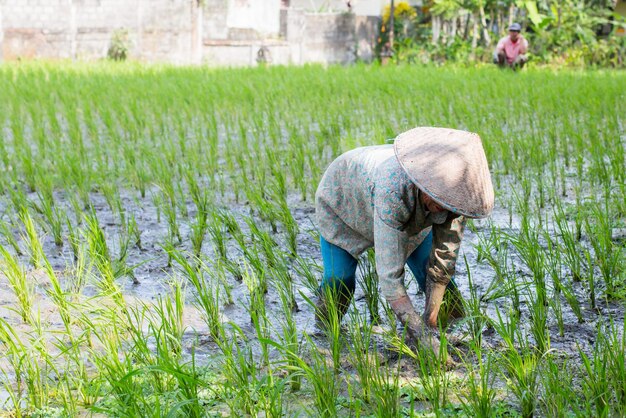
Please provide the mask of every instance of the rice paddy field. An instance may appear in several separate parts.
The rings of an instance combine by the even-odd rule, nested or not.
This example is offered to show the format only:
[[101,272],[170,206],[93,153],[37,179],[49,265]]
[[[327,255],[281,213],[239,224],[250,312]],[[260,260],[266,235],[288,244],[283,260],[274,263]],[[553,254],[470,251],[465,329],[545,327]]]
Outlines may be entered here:
[[[0,415],[15,417],[113,416],[118,417],[309,416],[626,417],[626,338],[624,334],[626,289],[626,73],[607,71],[555,71],[531,68],[518,73],[487,68],[377,66],[216,69],[120,64],[18,63],[0,65]],[[415,126],[440,126],[476,131],[483,140],[496,193],[496,207],[491,218],[468,222],[455,277],[465,301],[466,318],[439,332],[454,364],[446,368],[441,357],[407,347],[385,301],[378,296],[372,253],[360,259],[356,299],[344,321],[322,333],[314,325],[312,299],[321,276],[321,257],[314,213],[314,192],[325,167],[338,155],[357,146],[380,144]],[[418,311],[423,309],[424,298],[407,272],[406,282]]]

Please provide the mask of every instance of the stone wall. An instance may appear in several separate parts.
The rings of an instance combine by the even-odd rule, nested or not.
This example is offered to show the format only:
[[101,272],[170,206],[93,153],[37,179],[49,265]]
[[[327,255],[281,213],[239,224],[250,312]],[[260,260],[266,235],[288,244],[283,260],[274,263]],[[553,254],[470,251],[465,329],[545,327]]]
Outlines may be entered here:
[[59,58],[96,59],[105,57],[115,31],[123,30],[128,33],[129,56],[133,59],[179,63],[203,63],[211,65],[257,65],[258,51],[262,48],[270,54],[272,64],[301,64],[310,62],[331,63],[352,63],[357,57],[367,60],[371,58],[371,46],[376,36],[377,17],[367,17],[345,12],[316,13],[293,7],[285,7],[285,2],[280,0],[205,0],[201,7],[198,0],[0,0],[0,59],[35,58]]

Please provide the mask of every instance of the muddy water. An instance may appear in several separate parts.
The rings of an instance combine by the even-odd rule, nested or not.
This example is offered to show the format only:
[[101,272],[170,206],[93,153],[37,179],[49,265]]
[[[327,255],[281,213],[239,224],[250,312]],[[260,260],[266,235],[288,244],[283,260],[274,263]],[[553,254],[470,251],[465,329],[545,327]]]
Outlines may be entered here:
[[[159,295],[167,294],[170,290],[168,283],[176,274],[176,270],[167,266],[167,257],[162,247],[169,233],[163,213],[158,220],[158,211],[149,193],[143,199],[130,192],[122,192],[122,202],[128,216],[134,215],[141,234],[142,248],[131,247],[128,259],[128,265],[138,265],[134,272],[136,281],[126,276],[118,280],[129,303],[152,302]],[[584,322],[579,323],[566,302],[562,302],[565,327],[564,336],[559,335],[555,318],[551,317],[549,323],[551,347],[565,357],[577,358],[578,347],[589,353],[594,342],[598,322],[613,316],[617,324],[623,324],[624,308],[621,304],[600,302],[597,310],[590,310],[585,288],[580,284],[573,284],[578,299],[583,302]],[[495,273],[486,263],[477,261],[476,246],[479,236],[467,227],[457,267],[456,280],[462,294],[469,298],[468,275],[470,274],[479,294],[483,293],[494,279]],[[188,354],[194,346],[197,360],[202,363],[209,362],[220,353],[208,336],[208,331],[200,313],[191,303],[193,296],[188,294],[188,301],[184,316],[186,329],[183,344]],[[292,212],[300,227],[298,254],[313,264],[321,265],[319,246],[315,239],[314,211],[311,202],[303,202],[295,195],[288,199]],[[250,338],[254,348],[256,339],[246,306],[249,300],[246,285],[230,277],[235,304],[222,307],[223,319],[238,324]],[[52,329],[61,329],[62,325],[55,308],[46,294],[49,284],[44,272],[29,268],[28,277],[36,284],[37,306],[45,323]],[[102,194],[92,194],[91,200],[105,234],[113,256],[118,255],[117,238],[121,229],[118,216],[111,211]],[[72,254],[68,245],[57,247],[50,236],[43,236],[44,251],[56,272],[65,279],[71,274]],[[295,318],[300,332],[314,334],[313,311],[304,299],[313,294],[296,276],[296,296],[299,308]],[[0,275],[0,314],[20,332],[29,331],[11,309],[16,302],[5,276]],[[475,225],[479,233],[488,234],[490,221],[500,228],[511,230],[519,229],[519,222],[502,207],[497,207],[489,221],[476,221]],[[190,223],[196,213],[190,200],[187,204],[189,218],[179,218],[179,227],[183,239],[179,249],[191,251]],[[250,207],[244,202],[238,204],[229,199],[226,207],[236,216],[244,233],[249,234],[248,228],[241,218],[250,214]],[[282,310],[278,293],[270,287],[266,300],[269,318],[279,318]],[[496,318],[496,308],[506,313],[510,301],[501,299],[484,305],[484,309],[488,316]],[[415,282],[407,276],[408,289],[419,312],[424,308],[424,294],[418,294]],[[501,342],[496,333],[486,329],[484,339],[486,346],[498,348]],[[450,330],[450,335],[461,342],[467,338],[464,326],[458,325]],[[363,291],[357,286],[355,307],[361,312],[366,312]],[[71,219],[75,218],[64,195],[56,194],[55,200],[66,209]],[[527,304],[522,302],[522,326],[529,328],[529,314]],[[228,241],[230,254],[234,258],[242,255],[232,239]],[[202,249],[208,260],[212,259],[212,250],[208,236]],[[402,371],[406,379],[416,373],[414,367],[407,365]],[[521,276],[530,274],[518,259],[515,267]],[[85,288],[84,295],[93,295],[96,291],[92,283]],[[276,236],[277,242],[285,242],[280,225]],[[0,200],[0,213],[7,213],[8,204]],[[24,255],[21,260],[28,270],[28,258]],[[315,336],[321,347],[325,346],[323,339]],[[0,393],[0,403],[7,395]],[[21,242],[22,248],[26,249],[26,242]],[[0,364],[5,371],[8,364]],[[387,328],[395,324],[384,324]],[[37,200],[33,194],[30,199]]]

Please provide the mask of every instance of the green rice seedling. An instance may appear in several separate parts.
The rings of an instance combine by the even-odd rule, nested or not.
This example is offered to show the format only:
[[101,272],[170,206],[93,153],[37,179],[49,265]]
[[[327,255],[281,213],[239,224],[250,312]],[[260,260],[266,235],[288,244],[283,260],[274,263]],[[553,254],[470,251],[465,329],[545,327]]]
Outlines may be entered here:
[[380,417],[400,416],[400,392],[399,379],[401,364],[400,360],[394,365],[388,362],[383,365],[380,356],[375,355],[372,363],[373,373],[371,373],[370,388],[375,405],[376,415]]
[[[142,303],[135,305],[130,305],[126,312],[117,318],[116,322],[122,321],[126,323],[125,333],[121,335],[126,338],[134,363],[134,368],[127,371],[128,375],[119,376],[119,378],[132,378],[148,369],[148,376],[150,384],[156,393],[165,393],[174,389],[174,381],[170,377],[162,374],[155,370],[150,370],[150,367],[155,366],[162,362],[177,361],[181,353],[172,350],[167,337],[163,337],[158,315],[148,304]],[[150,342],[154,342],[154,350],[151,346]]]
[[589,291],[589,298],[592,311],[597,309],[596,304],[596,288],[594,268],[593,257],[589,249],[584,248],[583,253],[586,260],[587,269],[586,273],[587,277],[586,281]]
[[548,303],[555,316],[559,330],[559,334],[562,338],[564,335],[564,323],[561,296],[565,293],[571,293],[569,288],[566,288],[561,280],[561,263],[560,254],[555,243],[553,243],[550,236],[545,236],[548,248],[546,254],[546,258],[547,270],[551,279],[552,287],[552,294],[548,299]]
[[267,264],[270,268],[278,266],[282,264],[280,252],[276,242],[269,233],[261,228],[254,219],[250,217],[246,217],[245,220],[250,229],[252,239],[255,245],[252,251],[249,246],[240,248],[246,257],[257,270],[257,272],[262,272],[264,268],[258,255],[256,246],[259,245]]
[[58,206],[55,205],[51,193],[48,197],[46,194],[38,193],[39,205],[33,204],[37,211],[43,215],[43,219],[44,221],[42,226],[44,230],[48,230],[53,236],[55,245],[59,246],[63,246],[63,226],[67,217],[64,212],[60,210]]
[[189,193],[196,207],[197,213],[201,213],[205,216],[209,214],[210,210],[210,203],[208,191],[209,189],[200,184],[196,177],[195,170],[189,169],[184,171],[184,177],[188,187]]
[[[526,339],[519,326],[519,319],[514,315],[508,315],[509,321],[507,322],[502,316],[500,310],[497,310],[497,319],[492,322],[493,326],[504,342],[506,347],[500,358],[500,363],[502,364],[505,378],[508,386],[520,403],[521,413],[522,417],[532,417],[536,410],[539,387],[540,357],[535,350],[530,349]],[[517,339],[519,347],[514,344]]]
[[584,220],[586,217],[586,211],[584,206],[582,202],[582,192],[583,188],[582,181],[583,181],[581,176],[578,184],[575,187],[576,202],[575,205],[575,214],[574,219],[576,235],[575,236],[577,241],[580,241],[582,237],[582,231]]
[[127,218],[125,216],[121,221],[121,232],[118,237],[119,249],[119,260],[122,260],[127,253],[131,245],[141,249],[141,233],[134,214],[131,213]]
[[[25,394],[24,381],[24,372],[31,362],[22,361],[21,357],[27,350],[13,327],[5,320],[0,318],[0,345],[3,349],[4,353],[4,357],[8,364],[6,367],[12,367],[15,378],[15,383],[13,384],[10,379],[4,379],[0,381],[1,387],[7,392],[15,410],[15,415],[21,418]],[[2,372],[6,375],[7,373],[3,367]]]
[[[72,187],[67,187],[64,189],[64,193],[67,197],[70,207],[69,213],[74,213],[74,224],[77,226],[81,225],[83,221],[84,212],[86,208],[81,201],[78,195],[77,195]],[[69,223],[69,215],[67,221]],[[90,207],[88,205],[87,209]]]
[[590,358],[579,346],[579,353],[582,364],[582,389],[583,395],[586,401],[586,412],[588,416],[605,417],[609,417],[609,406],[611,395],[611,391],[608,366],[608,350],[601,334],[594,347],[593,353]]
[[10,383],[12,378],[4,368],[0,367],[0,375],[2,378],[0,381],[0,388],[2,388],[5,393],[6,398],[3,404],[4,411],[9,411],[12,407],[14,410],[12,415],[16,418],[21,418],[24,416],[23,409],[20,405],[24,402],[17,396],[19,395],[14,389]]
[[420,382],[424,390],[425,395],[431,404],[436,416],[441,416],[442,410],[448,403],[448,394],[450,383],[450,376],[447,372],[446,367],[446,363],[448,356],[447,339],[445,333],[441,331],[439,341],[439,352],[434,352],[427,348],[417,350],[415,359],[418,364],[420,372]]
[[241,264],[242,257],[238,259],[227,259],[224,263],[225,270],[237,281],[240,282],[243,280],[243,274]]
[[370,403],[372,392],[372,381],[378,370],[372,363],[373,357],[377,355],[376,347],[372,345],[372,329],[373,325],[366,320],[355,308],[349,312],[348,331],[349,341],[346,345],[348,349],[350,362],[355,370],[359,380],[359,386],[361,393],[361,399],[366,403]]
[[261,220],[268,222],[270,225],[272,233],[277,233],[277,221],[280,212],[276,210],[275,205],[267,199],[265,190],[255,187],[253,183],[244,183],[244,189],[251,206],[257,213]]
[[48,260],[44,257],[44,268],[45,270],[51,285],[47,292],[53,302],[58,309],[61,319],[65,329],[65,332],[71,344],[75,344],[74,336],[72,330],[72,317],[70,311],[70,304],[62,287],[60,281]]
[[20,214],[20,218],[24,226],[26,234],[25,239],[28,243],[28,251],[32,265],[37,269],[42,267],[44,254],[42,244],[38,237],[35,225],[32,218],[28,212],[26,210]]
[[[330,286],[320,288],[318,297],[323,299],[324,309],[320,312],[320,316],[318,320],[320,325],[329,345],[331,355],[335,373],[339,373],[341,369],[341,352],[345,343],[345,337],[341,328],[342,317],[349,307],[340,305],[345,303],[339,289],[335,289]],[[303,295],[302,295],[307,303],[316,310],[315,302]],[[323,310],[327,311],[324,314]]]
[[81,293],[85,286],[89,275],[89,271],[91,267],[88,260],[88,251],[84,243],[79,243],[73,262],[70,269],[71,273],[67,288],[70,293],[77,295]]
[[289,142],[289,152],[293,159],[293,163],[289,165],[292,170],[292,177],[296,186],[300,192],[302,201],[306,201],[307,195],[308,184],[307,180],[308,176],[305,170],[306,154],[306,150],[304,146],[304,141],[295,140]]
[[[560,265],[561,259],[564,259],[566,266],[570,269],[573,281],[579,282],[583,276],[583,269],[584,263],[583,252],[574,236],[574,232],[569,226],[561,207],[557,202],[553,219],[561,238],[560,245],[555,243],[551,248],[553,252],[552,255],[552,260],[558,260]],[[580,303],[572,291],[571,286],[568,286],[560,280],[560,270],[553,266],[550,270],[556,287],[559,282],[559,287],[580,323],[583,321]]]
[[194,303],[203,314],[203,318],[209,329],[209,333],[214,340],[220,337],[223,332],[223,326],[220,313],[220,292],[219,285],[212,280],[210,281],[205,280],[203,272],[207,269],[203,267],[202,263],[198,258],[193,264],[179,251],[171,248],[166,250],[171,256],[180,266],[182,275],[189,281],[195,290]]
[[217,212],[212,212],[210,216],[208,216],[206,230],[211,238],[216,255],[222,260],[226,260],[228,256],[226,243],[227,241],[227,233],[226,228],[219,213]]
[[[283,315],[280,321],[281,328],[280,339],[280,345],[286,349],[282,352],[298,354],[300,344],[297,326],[294,316],[294,312],[292,306],[292,291],[290,284],[279,278],[276,282],[276,287],[278,291],[281,302]],[[287,366],[288,376],[288,381],[292,391],[296,391],[300,390],[302,382],[301,375],[298,371],[298,364],[291,355],[287,354],[283,360]]]
[[298,224],[291,212],[287,203],[285,186],[279,182],[274,182],[271,188],[271,197],[276,203],[276,213],[280,222],[282,223],[285,229],[287,243],[287,247],[292,257],[297,255],[298,234],[300,232]]
[[165,167],[159,167],[157,172],[162,176],[168,173],[166,177],[161,178],[158,184],[159,192],[153,196],[153,200],[160,208],[165,217],[167,223],[169,239],[173,241],[175,238],[179,244],[182,240],[179,227],[178,228],[177,198],[174,184],[172,179],[169,175],[169,170]]
[[238,223],[233,215],[229,211],[223,210],[219,210],[217,214],[223,225],[225,225],[228,232],[235,240],[240,247],[241,248],[245,247],[245,237]]
[[264,295],[268,292],[266,269],[266,264],[262,258],[255,245],[251,248],[245,248],[243,262],[240,271],[242,278],[245,282],[246,274],[245,268],[249,268],[253,271],[255,278],[255,288]]
[[27,206],[28,199],[25,192],[21,187],[20,183],[17,183],[7,189],[10,200],[15,213],[20,214],[28,209],[28,204]]
[[5,358],[13,369],[16,382],[16,388],[6,387],[7,391],[12,392],[11,398],[18,402],[13,405],[15,409],[37,410],[45,407],[49,402],[53,384],[51,376],[57,373],[54,360],[49,353],[40,327],[41,323],[39,317],[34,316],[35,332],[27,342],[23,342],[16,330],[4,319],[0,318],[0,341],[6,348]]
[[467,391],[461,394],[460,400],[463,410],[468,416],[480,418],[486,418],[494,416],[496,411],[495,401],[497,393],[495,386],[494,356],[488,351],[483,357],[483,350],[476,344],[472,343],[472,351],[476,358],[477,364],[466,363],[469,373],[466,379],[467,385]]
[[119,277],[128,276],[133,279],[133,284],[139,284],[139,283],[134,274],[134,269],[138,266],[129,266],[127,262],[130,246],[131,248],[131,243],[135,237],[135,233],[133,229],[136,228],[136,224],[129,217],[129,220],[122,223],[118,237],[118,255],[116,259],[112,260],[112,264],[114,271],[114,277]]
[[51,285],[48,294],[57,308],[64,327],[64,332],[61,337],[56,338],[54,344],[61,352],[66,354],[68,358],[66,366],[66,379],[71,382],[71,387],[81,393],[85,403],[90,403],[91,396],[86,389],[85,386],[89,380],[87,373],[86,366],[82,354],[82,336],[78,337],[74,335],[73,323],[74,323],[71,311],[72,306],[65,291],[63,290],[59,280],[47,259],[44,259],[45,269]]
[[[448,353],[447,340],[445,333],[441,333],[439,348],[434,351],[429,347],[410,347],[405,344],[406,330],[399,337],[395,329],[392,329],[384,335],[388,347],[402,356],[406,355],[417,364],[420,375],[419,379],[420,389],[424,394],[424,397],[431,402],[432,409],[436,416],[441,416],[443,408],[448,404],[448,392],[450,384],[450,377],[446,372],[450,359]],[[386,313],[390,320],[395,320],[395,316],[387,305]]]
[[568,364],[567,360],[560,361],[551,355],[547,355],[544,360],[540,375],[542,387],[542,395],[539,400],[540,411],[546,416],[562,418],[572,416],[573,413],[580,417],[584,412],[578,410],[578,394],[573,386],[567,383],[574,381],[574,376]]
[[14,251],[18,256],[22,255],[22,251],[14,234],[9,223],[4,221],[0,218],[0,235],[3,236],[7,243]]
[[70,248],[72,252],[74,260],[76,261],[79,255],[80,239],[80,235],[77,230],[77,226],[75,228],[68,216],[66,218],[66,222],[68,233],[68,241],[70,245]]
[[157,356],[162,357],[166,357],[165,352],[174,354],[178,358],[182,353],[182,340],[185,329],[183,322],[183,318],[185,302],[185,290],[182,283],[175,279],[170,285],[171,296],[164,297],[159,295],[154,305],[146,308],[153,310],[154,320],[150,320],[150,326],[157,342]]
[[530,226],[524,226],[526,221],[522,220],[522,229],[520,236],[511,240],[523,260],[531,271],[533,276],[534,293],[532,287],[527,287],[527,299],[530,305],[531,331],[535,340],[539,353],[544,353],[549,349],[550,343],[550,337],[547,329],[548,313],[548,301],[547,286],[545,278],[546,274],[546,256],[542,248],[539,243],[539,237],[537,232],[531,232]]
[[89,257],[99,273],[100,278],[97,282],[97,286],[103,295],[112,297],[113,299],[120,308],[124,308],[126,304],[118,286],[115,282],[115,272],[106,241],[106,239],[95,214],[91,213],[84,216],[86,240],[88,244],[89,253]]
[[295,291],[293,279],[286,264],[281,264],[271,270],[270,274],[273,278],[273,283],[275,283],[275,287],[281,292],[281,298],[285,297],[288,304],[289,308],[292,313],[298,312],[299,310],[295,295]]
[[512,301],[515,311],[519,315],[521,314],[520,301],[520,292],[527,284],[521,285],[517,283],[515,274],[511,268],[512,264],[508,246],[508,240],[496,226],[492,225],[489,241],[494,244],[489,244],[487,248],[492,247],[497,249],[497,251],[483,251],[484,257],[495,272],[496,275],[483,294],[480,299],[481,302],[489,302],[504,297],[510,297]]
[[96,412],[104,413],[115,416],[126,416],[135,417],[151,415],[160,410],[160,398],[156,397],[156,404],[150,404],[150,398],[146,396],[144,387],[136,377],[138,368],[135,364],[136,360],[133,356],[121,355],[122,347],[115,331],[111,334],[105,333],[101,329],[101,334],[97,334],[101,342],[103,349],[98,351],[93,351],[90,356],[98,372],[98,377],[109,385],[103,391],[103,397],[109,402],[94,405],[90,409]]
[[35,300],[34,287],[34,283],[26,277],[26,272],[17,259],[8,252],[5,248],[0,245],[0,255],[3,262],[3,266],[2,270],[8,281],[17,299],[17,303],[14,309],[25,323],[31,323],[31,311]]
[[335,368],[329,365],[325,355],[317,348],[317,344],[310,336],[305,334],[304,339],[308,348],[307,353],[309,358],[306,360],[296,352],[292,352],[288,348],[273,341],[268,341],[268,344],[281,351],[291,360],[288,361],[298,366],[288,365],[287,367],[295,373],[301,373],[313,388],[313,397],[315,412],[310,411],[308,415],[313,415],[327,418],[336,417],[338,412],[337,403],[337,399],[340,389]]
[[585,228],[594,251],[595,259],[606,288],[605,293],[608,298],[621,298],[626,295],[625,288],[626,288],[622,273],[625,264],[624,255],[624,249],[612,240],[612,226],[608,207],[601,208],[597,205],[593,205],[591,211],[592,218],[596,222],[592,227],[588,217],[585,221]]
[[223,374],[226,380],[224,384],[224,391],[230,395],[226,401],[232,413],[235,414],[243,412],[252,415],[256,415],[259,411],[257,400],[258,393],[254,390],[258,371],[253,356],[252,351],[248,344],[244,344],[245,336],[241,328],[231,323],[232,332],[227,334],[225,329],[216,341],[224,357],[223,362]]
[[114,181],[108,180],[104,180],[100,185],[100,189],[112,213],[117,215],[121,217],[122,225],[124,222],[124,210],[118,188]]
[[370,321],[375,325],[380,323],[379,307],[380,297],[378,289],[378,275],[376,271],[375,254],[371,249],[366,252],[366,257],[362,258],[359,267],[362,278],[361,285],[365,295],[366,302],[370,316]]
[[127,229],[130,235],[132,235],[134,239],[134,244],[138,249],[143,250],[142,246],[141,231],[138,225],[134,214],[131,214],[128,220],[127,225]]
[[[606,346],[608,377],[610,387],[614,397],[614,402],[610,402],[612,411],[615,416],[624,416],[626,413],[626,335],[624,332],[624,327],[622,327],[621,336],[618,328],[611,319],[610,325],[606,327],[606,332],[603,333],[603,342]],[[622,326],[626,325],[626,314],[623,320]]]
[[210,385],[202,379],[196,365],[195,353],[192,349],[192,355],[191,359],[188,363],[181,363],[177,361],[171,362],[160,362],[157,365],[148,367],[141,372],[152,374],[156,372],[170,376],[176,383],[175,390],[164,395],[174,398],[169,403],[177,402],[173,405],[166,405],[162,412],[152,410],[153,416],[169,416],[206,417],[206,409],[200,397],[202,389]]
[[176,207],[172,204],[164,200],[164,204],[162,208],[164,214],[166,218],[168,229],[169,238],[173,243],[175,238],[179,244],[182,242],[182,239],[178,225],[177,214]]
[[262,276],[257,276],[258,272],[253,271],[249,264],[244,263],[243,270],[243,281],[249,292],[249,300],[245,307],[250,316],[250,320],[254,327],[261,344],[262,354],[262,363],[269,366],[269,353],[267,344],[262,341],[267,341],[270,335],[270,329],[265,302],[265,294],[267,290],[266,278],[263,272],[261,272]]
[[464,261],[466,266],[470,298],[463,298],[463,305],[466,312],[466,317],[464,321],[467,325],[470,334],[472,338],[472,346],[479,348],[482,347],[483,333],[489,322],[488,318],[481,308],[481,300],[478,294],[478,291],[472,279],[472,273],[466,256],[464,256]]
[[161,193],[153,193],[152,196],[152,203],[154,206],[156,210],[156,221],[157,223],[161,223],[161,216],[162,208],[163,202],[162,204],[163,197]]
[[493,257],[493,254],[497,252],[503,246],[500,240],[501,235],[496,226],[491,222],[489,226],[489,234],[479,232],[475,227],[473,223],[468,223],[468,228],[477,234],[478,242],[475,246],[477,253],[477,262],[479,263]]
[[171,252],[177,247],[176,242],[173,241],[171,236],[168,235],[167,237],[163,239],[161,246],[165,251],[168,257],[166,267],[171,268],[172,266],[172,257]]
[[228,282],[227,277],[227,269],[224,261],[218,259],[213,265],[210,272],[218,281],[222,286],[226,299],[224,303],[227,305],[233,305],[234,303],[232,292],[232,285]]
[[297,274],[300,278],[301,283],[311,292],[315,292],[319,286],[319,280],[318,278],[322,271],[322,267],[311,260],[307,260],[297,255],[293,267]]
[[208,227],[207,216],[205,212],[198,212],[195,222],[191,226],[192,231],[190,236],[195,257],[200,257],[202,251],[202,247]]
[[549,312],[547,302],[536,296],[536,294],[528,293],[527,298],[531,301],[530,306],[531,332],[535,341],[537,351],[541,354],[547,352],[550,348],[550,334],[548,328],[548,320]]

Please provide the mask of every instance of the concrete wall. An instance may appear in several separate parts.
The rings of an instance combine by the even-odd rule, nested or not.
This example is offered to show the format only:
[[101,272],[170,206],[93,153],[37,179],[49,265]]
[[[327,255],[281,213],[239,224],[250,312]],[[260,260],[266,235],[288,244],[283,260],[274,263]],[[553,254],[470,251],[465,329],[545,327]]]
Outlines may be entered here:
[[166,60],[179,63],[190,61],[192,49],[193,13],[193,2],[185,0],[6,0],[2,4],[2,23],[4,38],[1,48],[5,59],[21,57],[28,58],[98,58],[106,55],[114,31],[124,28],[129,32],[131,56],[149,61]]
[[[376,37],[376,19],[345,12],[325,13],[314,13],[289,5],[283,0],[205,0],[201,8],[198,0],[0,0],[0,59],[33,58],[64,58],[93,59],[105,57],[115,31],[122,29],[128,32],[130,58],[148,61],[166,61],[176,63],[205,63],[211,65],[256,65],[258,51],[262,48],[270,54],[272,64],[301,64],[309,62],[334,63],[347,63],[359,58],[368,60],[371,56],[371,46]],[[346,8],[345,1],[336,2]]]

